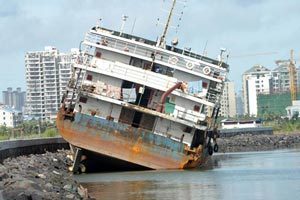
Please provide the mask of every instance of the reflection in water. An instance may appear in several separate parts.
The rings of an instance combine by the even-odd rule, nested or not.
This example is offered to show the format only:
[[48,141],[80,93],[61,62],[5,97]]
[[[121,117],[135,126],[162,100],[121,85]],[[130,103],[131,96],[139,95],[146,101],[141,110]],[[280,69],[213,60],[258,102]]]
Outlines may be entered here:
[[299,199],[300,193],[300,150],[289,150],[285,151],[281,151],[250,153],[238,153],[214,156],[210,163],[210,167],[200,169],[190,170],[158,171],[147,171],[91,174],[81,175],[76,177],[84,186],[88,188],[89,194],[97,199],[141,199],[145,200],[152,199],[214,199],[250,199]]
[[[172,186],[170,188],[170,183],[166,182],[156,181],[144,181],[124,181],[116,182],[94,183],[84,183],[83,186],[87,187],[90,195],[98,199],[131,199],[133,200],[138,199],[142,200],[157,199],[193,199],[204,198],[208,195],[204,194],[206,190],[215,190],[217,185],[201,184],[183,184],[179,182],[177,183],[172,183]],[[218,199],[217,194],[214,194],[215,198]]]
[[98,183],[93,183],[85,184],[92,193],[91,196],[98,197],[100,198],[98,199],[125,199],[123,198],[130,199],[155,199],[155,195],[148,192],[149,193],[145,193],[142,191],[147,191],[156,190],[158,185],[153,182],[149,181],[125,181],[123,182],[113,182],[100,184]]

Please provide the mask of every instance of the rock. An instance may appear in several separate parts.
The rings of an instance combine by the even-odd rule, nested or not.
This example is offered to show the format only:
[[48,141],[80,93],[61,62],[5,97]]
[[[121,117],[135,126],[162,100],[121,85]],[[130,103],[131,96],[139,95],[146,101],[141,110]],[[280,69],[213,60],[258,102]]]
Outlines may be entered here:
[[2,171],[0,171],[0,181],[4,181],[2,180],[9,178],[9,176],[6,172]]
[[54,170],[52,172],[57,175],[62,175],[60,173]]
[[23,179],[23,180],[14,181],[7,185],[9,186],[5,187],[4,186],[3,195],[4,199],[42,199],[43,193],[42,188],[36,183],[32,181],[27,179]]
[[46,183],[48,184],[45,184],[45,188],[50,189],[54,186],[50,183]]
[[300,134],[298,133],[296,134],[282,135],[254,135],[248,134],[232,136],[232,137],[219,138],[217,141],[219,145],[220,149],[219,148],[220,152],[229,152],[252,151],[257,151],[272,150],[282,148],[300,147]]
[[68,194],[67,196],[66,194],[66,199],[74,199],[75,197],[75,195],[73,194]]
[[82,197],[78,194],[77,189],[80,185],[73,179],[72,175],[68,173],[67,168],[68,167],[67,163],[71,163],[70,159],[66,157],[69,151],[64,150],[53,153],[48,152],[42,155],[36,154],[5,159],[1,165],[0,163],[0,192],[2,189],[2,197],[0,194],[0,199],[11,199],[50,199],[80,199],[87,198],[87,191],[83,188],[80,190]]
[[79,194],[81,198],[86,199],[88,198],[88,194],[87,189],[80,185],[77,189],[78,193]]
[[69,191],[71,191],[73,187],[71,186],[73,185],[68,184],[64,186],[63,189]]
[[43,174],[38,174],[34,177],[39,178],[46,179],[46,176]]

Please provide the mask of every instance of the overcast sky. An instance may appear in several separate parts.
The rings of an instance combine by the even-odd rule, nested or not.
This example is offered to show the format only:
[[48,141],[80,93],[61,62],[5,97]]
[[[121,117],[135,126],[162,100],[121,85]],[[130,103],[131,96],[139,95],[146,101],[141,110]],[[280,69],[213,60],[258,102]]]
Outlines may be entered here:
[[[102,26],[119,30],[121,25],[121,18],[124,13],[130,17],[125,26],[125,32],[131,33],[135,18],[136,21],[133,34],[155,40],[162,31],[162,26],[156,26],[157,18],[163,19],[166,14],[163,10],[168,8],[171,0],[64,0],[53,0],[49,1],[33,0],[0,0],[0,70],[0,92],[8,87],[15,88],[19,86],[25,89],[25,73],[24,56],[27,51],[43,50],[45,46],[56,46],[61,52],[65,52],[72,48],[78,46],[88,29],[96,24],[97,19],[102,18]],[[202,53],[206,43],[207,56],[216,58],[221,47],[225,47],[232,57],[227,61],[230,65],[229,79],[235,82],[237,89],[241,89],[241,74],[255,64],[261,64],[271,69],[275,67],[274,61],[280,59],[288,59],[290,49],[294,48],[298,60],[300,53],[300,27],[299,23],[300,17],[300,0],[188,0],[185,9],[182,4],[177,4],[176,13],[184,12],[178,33],[172,27],[169,32],[168,43],[173,37],[179,36],[179,47],[191,47],[194,52]],[[175,27],[178,23],[178,16],[175,15],[172,23]],[[249,56],[253,54],[262,54],[275,51],[276,54]]]

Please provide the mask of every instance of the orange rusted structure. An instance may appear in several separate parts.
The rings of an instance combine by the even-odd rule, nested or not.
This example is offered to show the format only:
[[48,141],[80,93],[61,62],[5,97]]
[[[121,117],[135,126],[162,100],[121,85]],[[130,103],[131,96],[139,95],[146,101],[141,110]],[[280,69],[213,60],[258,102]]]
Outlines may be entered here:
[[[184,144],[180,143],[174,148],[179,148],[177,152],[171,149],[154,145],[152,141],[147,142],[143,141],[143,134],[154,134],[149,132],[144,132],[144,130],[131,127],[127,127],[124,133],[117,130],[109,130],[102,126],[94,126],[92,122],[86,126],[82,126],[79,121],[83,114],[78,113],[76,114],[81,116],[77,118],[75,113],[75,121],[65,119],[66,114],[64,109],[61,109],[57,116],[57,128],[65,140],[71,144],[78,147],[117,159],[122,160],[148,168],[153,169],[173,169],[194,168],[206,160],[201,148],[199,148],[193,151],[189,150]],[[138,139],[136,139],[137,135],[140,135]]]
[[156,111],[159,112],[164,112],[164,107],[166,100],[166,99],[170,93],[176,89],[181,88],[182,84],[182,82],[179,82],[177,83],[163,94],[159,103],[157,106]]

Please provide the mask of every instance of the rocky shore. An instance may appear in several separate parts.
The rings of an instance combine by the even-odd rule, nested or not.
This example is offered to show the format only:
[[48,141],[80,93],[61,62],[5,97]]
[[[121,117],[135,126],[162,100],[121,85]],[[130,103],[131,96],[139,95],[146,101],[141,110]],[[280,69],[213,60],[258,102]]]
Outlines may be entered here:
[[3,164],[0,164],[0,199],[9,200],[31,200],[52,199],[92,199],[88,197],[87,190],[74,180],[72,173],[68,173],[67,167],[72,163],[66,156],[68,152],[67,150],[58,150],[57,152],[53,153],[48,152],[44,154],[40,154],[25,156],[20,156],[16,158],[9,158],[4,160]]
[[257,151],[261,151],[281,149],[292,148],[300,148],[300,133],[296,133],[298,134],[289,134],[267,135],[249,135],[251,134],[243,135],[236,135],[238,136],[220,138],[218,139],[219,151],[220,153],[231,152],[238,152]]

